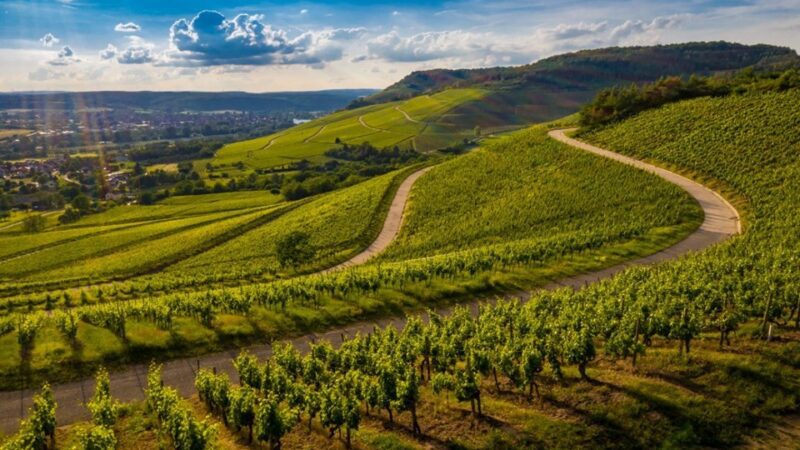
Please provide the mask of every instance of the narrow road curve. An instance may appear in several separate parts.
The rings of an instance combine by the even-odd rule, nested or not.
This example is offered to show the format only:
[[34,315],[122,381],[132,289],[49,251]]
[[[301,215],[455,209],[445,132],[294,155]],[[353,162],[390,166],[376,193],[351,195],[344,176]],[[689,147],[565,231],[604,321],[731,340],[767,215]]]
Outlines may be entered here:
[[407,121],[417,124],[421,124],[422,122],[418,120],[412,118],[408,113],[403,110],[398,106],[396,106],[393,108],[402,114],[403,114]]
[[[651,172],[684,189],[699,202],[705,214],[704,222],[697,230],[675,245],[652,255],[623,263],[604,269],[554,281],[540,289],[549,290],[567,287],[579,289],[587,285],[613,276],[631,266],[649,265],[674,259],[689,252],[704,249],[742,232],[737,210],[715,192],[682,176],[655,166],[569,138],[565,133],[570,130],[553,130],[548,133],[552,138],[571,146]],[[188,357],[163,363],[163,383],[177,389],[185,397],[195,395],[194,378],[197,368],[214,368],[236,378],[232,360],[238,354],[238,350],[233,349],[196,357]],[[58,425],[64,425],[88,419],[90,415],[83,404],[93,395],[94,379],[84,380],[54,385],[53,390],[58,405],[57,414]],[[376,327],[394,326],[399,329],[405,325],[406,317],[388,317],[377,320],[366,320],[319,334],[313,333],[287,340],[302,352],[307,352],[311,343],[325,339],[337,347],[344,340],[356,335],[369,333]],[[112,395],[121,402],[143,400],[147,368],[147,364],[138,364],[110,374]],[[0,431],[14,433],[31,404],[35,389],[0,392]],[[397,199],[408,198],[408,192],[416,179],[429,169],[422,169],[405,180],[395,197],[388,217],[381,232],[384,237],[395,236],[401,225],[405,200],[396,208]],[[459,304],[468,307],[477,315],[480,304],[497,301],[492,293]],[[267,343],[247,347],[248,351],[262,360],[271,355],[271,345]],[[525,299],[530,298],[530,292],[517,292],[506,296]],[[452,306],[437,309],[439,314],[450,314]],[[373,255],[380,250],[367,250]]]
[[327,126],[327,124],[326,124],[322,126],[321,126],[314,134],[306,138],[303,142],[304,143],[308,143],[313,139],[323,132]]
[[709,238],[723,240],[732,235],[741,233],[741,221],[738,211],[718,193],[700,184],[678,174],[651,164],[585,143],[569,137],[567,133],[575,129],[560,129],[549,131],[548,135],[556,140],[571,146],[654,174],[669,182],[682,188],[698,202],[703,210],[705,217],[699,229],[680,243],[697,244],[695,249],[701,249],[707,247],[716,242],[708,242]]
[[409,199],[412,187],[419,178],[434,167],[430,166],[414,172],[405,179],[398,188],[393,199],[383,225],[382,229],[376,239],[363,251],[348,260],[321,272],[325,273],[330,272],[362,264],[380,253],[388,247],[395,239],[398,234],[404,219],[406,206]]
[[358,120],[361,125],[366,128],[373,131],[380,132],[388,132],[388,130],[383,129],[374,127],[367,124],[364,120],[364,116],[363,115],[358,117]]
[[270,148],[277,140],[280,136],[275,136],[277,137],[272,138],[268,143],[259,149],[260,150],[265,150]]

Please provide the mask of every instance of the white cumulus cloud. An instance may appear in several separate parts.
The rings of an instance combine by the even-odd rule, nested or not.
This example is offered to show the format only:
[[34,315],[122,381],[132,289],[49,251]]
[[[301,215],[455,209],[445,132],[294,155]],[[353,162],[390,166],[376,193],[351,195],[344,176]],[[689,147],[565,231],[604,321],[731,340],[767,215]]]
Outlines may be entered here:
[[40,37],[40,41],[44,47],[51,47],[56,44],[60,42],[61,41],[57,38],[51,33],[46,33],[41,39]]
[[132,33],[141,31],[141,27],[137,24],[132,22],[126,23],[119,23],[115,26],[114,30],[117,32],[128,33]]
[[57,54],[56,58],[49,61],[48,60],[48,64],[55,66],[64,66],[80,62],[72,48],[68,46],[64,46]]
[[170,49],[163,64],[183,66],[252,65],[287,64],[300,64],[317,65],[341,59],[344,53],[344,44],[363,34],[364,30],[359,28],[326,30],[305,32],[294,38],[290,38],[285,30],[277,29],[263,22],[263,16],[257,15],[240,14],[230,20],[217,11],[202,11],[190,20],[181,19],[173,23],[170,30]]

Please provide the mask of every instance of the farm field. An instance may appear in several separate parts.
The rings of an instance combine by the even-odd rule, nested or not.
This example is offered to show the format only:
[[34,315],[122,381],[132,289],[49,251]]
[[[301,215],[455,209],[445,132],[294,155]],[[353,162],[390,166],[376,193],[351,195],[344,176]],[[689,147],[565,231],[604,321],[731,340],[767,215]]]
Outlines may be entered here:
[[[745,233],[719,245],[657,266],[633,268],[579,290],[564,289],[536,293],[524,304],[508,301],[482,307],[476,318],[467,308],[424,322],[410,318],[403,329],[373,330],[370,336],[349,335],[338,351],[319,343],[301,355],[284,346],[273,346],[269,366],[244,354],[234,361],[231,377],[200,370],[194,396],[182,401],[170,387],[160,388],[158,368],[151,368],[146,402],[127,404],[109,429],[120,439],[120,448],[153,447],[180,439],[214,442],[221,448],[248,448],[250,423],[257,441],[333,449],[346,444],[383,448],[509,448],[556,447],[636,448],[668,445],[682,448],[735,446],[747,443],[779,448],[790,446],[792,434],[772,434],[763,428],[797,410],[800,375],[797,358],[800,342],[793,258],[800,244],[793,204],[798,203],[798,90],[683,101],[648,111],[617,124],[579,133],[579,138],[619,152],[672,167],[725,193],[745,216]],[[375,262],[340,273],[302,276],[270,283],[170,296],[156,293],[146,300],[101,303],[74,307],[52,318],[34,312],[0,338],[4,374],[23,364],[32,373],[66,374],[71,364],[111,363],[131,349],[147,354],[225,347],[227,343],[321,329],[363,317],[428,306],[494,286],[543,282],[552,264],[559,266],[557,277],[596,268],[655,251],[694,229],[702,217],[686,194],[652,176],[547,139],[548,126],[539,126],[494,140],[484,148],[441,164],[421,179],[410,200],[407,221],[394,245]],[[394,173],[332,194],[338,211],[375,201]],[[264,435],[264,424],[230,412],[251,401],[255,417],[282,421],[281,430]],[[58,429],[58,441],[75,442],[79,431],[97,426],[80,423]],[[63,316],[78,319],[74,345],[64,336]],[[170,434],[171,423],[196,430],[190,437]],[[325,205],[313,200],[302,206],[324,216]],[[465,207],[472,211],[463,227],[454,221]],[[561,196],[556,209],[536,196]],[[282,217],[284,228],[295,226],[291,211]],[[219,389],[230,399],[249,399],[217,404]],[[490,178],[499,172],[513,174],[500,182]],[[444,196],[454,208],[436,209]],[[591,197],[597,190],[615,195]],[[434,232],[448,223],[448,233]],[[18,339],[23,331],[33,340]]]
[[451,144],[460,142],[464,137],[473,138],[472,130],[463,130],[452,127],[439,126],[436,122],[450,110],[460,104],[480,99],[484,92],[479,89],[452,89],[428,96],[423,96],[401,102],[395,102],[341,111],[269,136],[230,144],[220,149],[210,163],[218,170],[236,174],[236,164],[241,162],[247,170],[262,169],[281,166],[304,159],[319,162],[325,160],[324,152],[335,147],[337,138],[343,143],[358,145],[366,141],[377,148],[397,146],[404,148],[413,148],[422,152],[430,151]]
[[[379,258],[383,261],[400,261],[525,240],[529,242],[561,236],[572,236],[588,230],[586,222],[591,222],[593,232],[610,237],[625,234],[643,233],[655,227],[667,228],[701,220],[702,212],[680,188],[666,183],[652,182],[656,178],[644,173],[631,171],[626,167],[565,146],[548,138],[540,126],[486,143],[482,148],[460,158],[446,162],[435,168],[419,181],[403,228],[397,239]],[[621,205],[636,205],[624,209]]]
[[[482,307],[476,317],[465,307],[446,317],[434,315],[426,322],[411,318],[400,331],[390,327],[364,335],[348,336],[338,350],[320,342],[298,354],[291,346],[273,346],[268,364],[244,352],[232,362],[230,376],[201,369],[190,399],[167,402],[173,409],[156,408],[162,398],[178,398],[172,388],[160,389],[161,372],[151,365],[146,403],[130,404],[110,427],[123,448],[181,439],[215,442],[221,448],[248,447],[250,426],[255,441],[295,447],[337,448],[347,445],[381,448],[644,448],[659,447],[696,448],[750,446],[791,449],[796,446],[795,415],[800,405],[800,338],[795,279],[797,267],[791,263],[800,245],[793,205],[799,200],[797,150],[800,91],[759,93],[670,104],[596,131],[581,133],[580,138],[620,152],[673,167],[723,190],[746,216],[745,233],[713,248],[653,267],[637,267],[577,291],[566,289],[536,293],[524,304],[508,300]],[[92,424],[82,423],[59,429],[58,438],[67,442]],[[183,423],[198,431],[189,438],[169,434],[173,423]],[[235,412],[250,404],[256,421]],[[138,441],[130,442],[130,427],[139,427]],[[425,252],[431,249],[411,246],[409,252]],[[281,424],[266,434],[266,424]]]
[[[238,343],[320,329],[364,318],[433,306],[476,292],[540,286],[555,278],[605,267],[633,257],[650,254],[681,239],[698,226],[702,216],[696,203],[683,192],[650,175],[594,157],[546,139],[547,127],[540,126],[496,141],[488,148],[463,157],[467,165],[476,165],[473,183],[458,184],[463,166],[447,162],[438,168],[436,195],[453,195],[455,206],[463,206],[447,188],[465,190],[476,199],[487,198],[487,192],[499,195],[516,214],[496,215],[501,221],[473,246],[458,250],[456,244],[473,238],[469,227],[452,228],[452,240],[427,247],[408,246],[403,260],[388,259],[338,273],[307,275],[268,282],[245,282],[231,288],[208,285],[219,272],[231,271],[234,276],[252,269],[275,271],[270,241],[289,229],[304,227],[320,252],[316,264],[357,251],[366,246],[385,213],[376,214],[376,205],[384,205],[387,188],[406,177],[394,172],[314,199],[265,224],[202,253],[173,264],[161,273],[124,282],[67,291],[73,306],[67,309],[79,319],[77,341],[82,351],[35,352],[29,357],[31,372],[62,377],[80,367],[83,372],[101,362],[112,363],[135,350],[137,357],[205,352]],[[526,208],[534,198],[519,194],[526,190],[546,192],[559,184],[570,197],[589,188],[626,191],[616,200],[593,199],[620,213],[607,215],[598,207],[585,214],[566,205],[560,209]],[[58,290],[6,297],[6,306],[64,307],[64,292]],[[518,165],[519,182],[489,186],[491,175]],[[167,246],[155,241],[153,245],[129,250],[124,261],[134,261]],[[33,313],[29,319],[35,329],[54,330],[55,325],[46,313]],[[427,208],[426,199],[411,191],[408,223],[414,225],[417,208]],[[561,233],[524,231],[538,222],[565,227]],[[11,332],[0,345],[10,355],[23,351]],[[491,215],[494,207],[480,200],[474,204],[476,217]],[[117,270],[117,265],[101,255],[91,266]],[[12,372],[20,359],[10,358],[0,369],[0,373]],[[63,268],[43,277],[70,275],[72,268]],[[656,195],[662,214],[654,214],[651,202]],[[100,345],[89,336],[110,332]],[[519,164],[519,159],[536,156],[537,164]],[[615,175],[612,179],[597,175],[608,169]],[[181,246],[195,241],[183,235]],[[175,292],[174,286],[187,286],[189,290]],[[496,170],[478,174],[490,166]]]
[[21,135],[27,134],[31,132],[30,130],[20,129],[0,129],[0,140],[16,136]]
[[[409,170],[400,170],[383,175],[353,186],[319,197],[263,226],[241,235],[212,250],[183,261],[169,268],[167,272],[196,275],[230,272],[240,273],[257,272],[275,273],[281,270],[275,255],[275,242],[289,230],[301,229],[309,235],[311,245],[317,250],[313,266],[323,268],[367,246],[384,220],[386,201],[390,200],[398,183],[409,174]],[[302,271],[307,268],[299,267],[294,270]]]
[[[161,269],[162,273],[146,277],[140,284],[145,285],[161,280],[190,279],[193,286],[198,279],[236,278],[245,275],[259,277],[265,275],[276,276],[280,269],[275,258],[275,242],[290,230],[302,228],[309,231],[318,255],[312,267],[324,267],[355,252],[367,244],[382,222],[387,202],[408,171],[400,170],[317,198],[281,204],[278,196],[263,192],[240,192],[167,198],[155,205],[118,207],[99,214],[90,215],[73,225],[45,231],[31,239],[19,239],[19,233],[10,233],[0,241],[8,243],[0,254],[0,276],[7,290],[13,290],[14,286],[73,284],[80,282],[91,284],[115,279],[136,277]],[[72,290],[77,296],[83,289]]]

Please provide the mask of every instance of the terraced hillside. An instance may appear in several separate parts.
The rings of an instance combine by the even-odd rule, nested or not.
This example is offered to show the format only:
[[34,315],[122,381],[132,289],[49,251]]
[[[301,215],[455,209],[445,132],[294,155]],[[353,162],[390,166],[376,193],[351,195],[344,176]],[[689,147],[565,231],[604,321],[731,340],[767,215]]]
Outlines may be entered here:
[[313,267],[324,267],[357,252],[376,234],[391,195],[408,170],[399,170],[367,181],[361,184],[316,197],[293,202],[283,201],[280,196],[261,191],[253,191],[172,197],[152,206],[119,206],[98,214],[91,214],[68,226],[53,226],[40,233],[32,235],[22,232],[17,225],[0,231],[0,291],[10,296],[17,292],[38,292],[35,303],[43,302],[42,292],[72,286],[88,286],[122,279],[144,285],[155,281],[177,286],[231,278],[277,276],[280,269],[275,258],[276,241],[295,228],[309,232],[318,255]]
[[360,144],[366,141],[378,148],[397,146],[403,148],[411,148],[424,152],[440,148],[474,136],[473,130],[466,130],[446,122],[449,112],[459,104],[481,98],[485,93],[478,89],[454,89],[428,96],[422,96],[406,101],[388,103],[354,110],[341,111],[269,136],[227,145],[218,152],[211,164],[223,171],[236,173],[237,163],[243,164],[245,170],[263,169],[282,166],[304,159],[317,162],[326,160],[324,153],[328,150],[338,147],[337,143]]
[[687,77],[692,74],[726,73],[746,67],[780,67],[799,63],[800,59],[792,49],[765,45],[750,46],[720,42],[641,47],[614,48],[589,50],[550,57],[529,65],[468,70],[437,70],[414,72],[383,91],[353,102],[349,109],[261,138],[231,144],[218,151],[214,159],[196,164],[197,171],[204,171],[208,162],[217,170],[235,175],[268,169],[285,168],[304,159],[314,162],[326,162],[325,152],[344,143],[353,145],[368,142],[378,148],[395,146],[427,152],[457,145],[477,137],[555,119],[575,112],[601,89],[622,83],[644,83],[670,75]]
[[[113,363],[124,358],[200,353],[236,344],[323,328],[360,319],[433,305],[473,291],[490,291],[542,285],[557,277],[605,267],[629,258],[653,253],[689,234],[702,220],[697,205],[684,192],[656,178],[548,140],[542,126],[487,143],[487,148],[450,160],[421,177],[411,194],[406,225],[394,251],[390,246],[386,257],[360,267],[332,273],[305,275],[301,273],[330,266],[367,247],[380,228],[393,191],[414,165],[329,194],[255,210],[217,211],[212,200],[203,209],[215,212],[158,221],[153,224],[130,223],[131,213],[108,211],[108,219],[93,218],[94,227],[111,227],[104,246],[86,248],[80,238],[47,248],[49,264],[35,266],[37,252],[9,262],[3,303],[10,330],[0,341],[0,348],[9,356],[0,366],[8,384],[17,383],[16,367],[25,360],[34,376],[63,377],[105,361]],[[305,266],[289,269],[278,266],[274,242],[294,229],[306,232],[317,257]],[[59,337],[56,308],[77,319],[78,345],[74,350]],[[16,339],[22,317],[36,330],[32,354],[25,351]],[[430,236],[430,243],[420,243],[434,216],[453,225]],[[161,207],[165,216],[188,206],[177,197]],[[555,194],[565,201],[545,207],[529,207]],[[139,270],[161,260],[169,260],[156,274]],[[140,226],[163,234],[141,242]],[[209,231],[226,237],[203,246]],[[114,275],[136,275],[113,283]],[[596,196],[592,192],[613,192],[614,196]],[[442,198],[450,199],[433,209],[433,203]],[[465,215],[471,220],[458,227]],[[403,111],[413,118],[416,110]],[[497,177],[507,171],[515,176]]]
[[[151,365],[144,396],[106,424],[83,422],[53,431],[61,443],[79,442],[87,431],[110,434],[123,449],[172,444],[201,447],[238,448],[250,446],[249,431],[256,442],[289,448],[338,448],[352,445],[365,448],[727,448],[743,445],[779,448],[796,448],[796,414],[800,406],[800,315],[797,291],[798,216],[793,213],[799,200],[800,91],[796,90],[687,101],[648,111],[625,121],[580,137],[619,152],[673,167],[724,191],[744,214],[747,224],[743,234],[717,246],[661,265],[632,268],[613,278],[577,290],[567,289],[533,293],[525,304],[506,300],[471,311],[462,307],[445,317],[432,313],[427,323],[412,317],[401,331],[390,327],[342,336],[343,343],[336,349],[324,342],[299,341],[303,346],[274,345],[255,356],[244,353],[232,360],[225,354],[197,372],[194,385],[183,383],[180,392],[169,385],[170,372]],[[520,263],[525,246],[510,245],[474,260],[474,254],[454,252],[400,263],[385,263],[294,285],[305,297],[303,314],[339,299],[337,307],[364,307],[371,300],[411,296],[414,291],[454,290],[506,272],[538,266],[541,261]],[[472,163],[504,159],[506,148],[526,152],[540,171],[525,183],[534,190],[551,171],[569,190],[609,188],[631,174],[657,185],[657,178],[627,169],[607,178],[592,162],[612,164],[563,145],[545,141],[543,126],[497,142],[495,147],[474,154]],[[408,236],[402,246],[411,256],[448,250],[471,231],[453,228],[453,245],[441,236],[429,249]],[[520,244],[524,226],[513,232],[514,219],[523,224],[543,208],[514,209],[529,218],[499,215]],[[32,411],[35,416],[52,421],[52,398],[45,392]],[[217,322],[231,320],[232,303],[211,318]],[[614,206],[635,216],[641,206],[632,201]],[[272,314],[298,315],[290,301],[285,309],[271,308]],[[662,211],[681,211],[685,202],[663,204]],[[501,192],[508,189],[476,182],[477,189]],[[542,241],[550,253],[559,248],[546,239]],[[417,211],[420,227],[426,223],[426,212]],[[261,295],[268,298],[275,292],[264,286]],[[480,246],[491,249],[493,239],[486,238]],[[412,208],[427,206],[416,196]],[[28,425],[19,438],[37,430]],[[259,307],[251,307],[247,314],[262,314]],[[584,248],[580,255],[591,258],[593,252]]]

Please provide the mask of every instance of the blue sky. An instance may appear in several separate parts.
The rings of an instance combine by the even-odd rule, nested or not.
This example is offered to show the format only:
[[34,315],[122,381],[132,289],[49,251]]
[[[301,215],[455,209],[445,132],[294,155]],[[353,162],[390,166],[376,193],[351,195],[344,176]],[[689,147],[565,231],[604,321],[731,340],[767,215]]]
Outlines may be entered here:
[[311,1],[295,2],[151,0],[127,1],[72,0],[1,0],[0,5],[0,90],[216,90],[275,91],[362,87],[384,87],[411,71],[439,67],[474,67],[528,63],[550,55],[585,48],[708,40],[724,40],[800,47],[800,0],[768,0],[726,1],[681,0],[658,2],[636,0],[560,1],[461,0],[457,1]]

